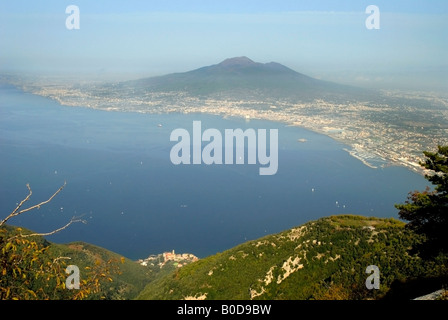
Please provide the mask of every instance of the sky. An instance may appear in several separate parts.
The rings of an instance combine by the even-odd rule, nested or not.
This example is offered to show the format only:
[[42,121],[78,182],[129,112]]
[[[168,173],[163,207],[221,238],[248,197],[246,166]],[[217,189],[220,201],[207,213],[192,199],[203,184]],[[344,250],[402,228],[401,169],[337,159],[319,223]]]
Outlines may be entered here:
[[[132,79],[187,71],[214,64],[231,57],[246,56],[255,61],[265,63],[273,61],[286,65],[294,70],[316,78],[367,87],[417,90],[448,91],[448,0],[368,0],[337,1],[325,0],[304,1],[294,0],[223,1],[199,0],[190,1],[170,0],[163,1],[49,0],[18,0],[12,1],[0,0],[0,72],[20,72],[41,75],[79,76],[109,79]],[[68,30],[65,23],[70,14],[65,11],[70,4],[79,7],[79,29]],[[366,13],[366,9],[370,4],[379,8],[379,29],[368,29],[365,24],[372,12]]]

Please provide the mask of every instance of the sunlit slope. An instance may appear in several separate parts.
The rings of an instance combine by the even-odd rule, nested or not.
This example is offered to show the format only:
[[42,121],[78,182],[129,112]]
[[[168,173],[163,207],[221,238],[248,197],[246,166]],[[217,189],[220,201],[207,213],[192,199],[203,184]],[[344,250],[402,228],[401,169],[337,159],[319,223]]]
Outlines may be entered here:
[[[419,238],[405,229],[404,223],[397,220],[345,215],[323,218],[283,232],[244,243],[228,250],[195,262],[149,284],[138,297],[138,299],[317,299],[366,299],[418,294],[416,288],[403,293],[397,284],[417,278],[431,278],[439,269],[434,264],[426,265],[418,257],[409,255],[407,249],[413,246]],[[380,271],[380,289],[367,290],[366,279],[371,275],[366,273],[366,268],[370,265],[377,265]]]
[[[135,298],[147,283],[151,282],[152,276],[150,270],[119,254],[98,246],[83,242],[74,242],[66,244],[58,244],[50,242],[40,236],[25,238],[37,243],[42,248],[46,248],[39,255],[39,261],[47,261],[51,264],[60,261],[64,263],[63,271],[67,265],[73,265],[79,268],[79,280],[82,286],[84,285],[83,281],[87,281],[89,286],[96,279],[101,280],[100,291],[86,296],[85,299],[91,299],[96,300],[100,299],[123,300]],[[5,239],[13,237],[19,233],[24,234],[31,234],[33,232],[24,228],[18,228],[11,226],[3,226],[0,230],[3,230],[3,235]],[[20,261],[21,265],[32,266],[38,274],[40,265],[36,265],[29,261]],[[41,281],[45,281],[45,277],[32,280],[34,290],[39,289],[39,285],[35,283]],[[65,299],[64,291],[52,295],[52,299]],[[23,255],[23,259],[29,259],[31,255]],[[6,271],[6,276],[13,271],[8,268]],[[22,281],[18,281],[15,285],[19,286],[23,285]],[[65,278],[69,276],[64,273],[61,277]],[[21,255],[21,250],[16,253]],[[0,254],[4,254],[3,250]]]

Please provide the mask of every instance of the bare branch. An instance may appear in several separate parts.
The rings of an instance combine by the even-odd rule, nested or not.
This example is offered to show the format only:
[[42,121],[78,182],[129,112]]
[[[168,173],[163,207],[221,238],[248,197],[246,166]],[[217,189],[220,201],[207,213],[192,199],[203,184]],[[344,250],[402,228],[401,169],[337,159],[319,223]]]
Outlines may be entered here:
[[0,222],[0,226],[2,225],[8,220],[14,216],[15,216],[21,213],[17,213],[20,208],[21,208],[23,204],[29,200],[32,194],[32,191],[29,184],[26,184],[27,187],[29,191],[29,193],[26,198],[21,201],[20,203],[13,211],[9,216],[2,221]]
[[32,194],[32,191],[28,183],[27,185],[26,185],[29,191],[29,193],[26,198],[21,201],[20,203],[4,220],[0,221],[0,226],[1,226],[6,223],[9,219],[13,217],[29,211],[37,208],[38,209],[42,206],[48,203],[66,186],[66,182],[64,182],[64,183],[49,199],[38,204],[37,204],[25,209],[19,210],[25,202],[27,202],[30,198]]
[[55,230],[50,232],[44,233],[39,233],[25,234],[20,234],[12,237],[8,239],[8,241],[17,238],[25,238],[33,236],[47,236],[52,235],[65,229],[71,225],[73,223],[81,222],[85,224],[87,223],[86,221],[79,218],[77,218],[73,217],[66,225]]
[[60,256],[62,257],[58,257],[53,260],[53,264],[59,261],[60,260],[71,260],[71,257],[66,257]]

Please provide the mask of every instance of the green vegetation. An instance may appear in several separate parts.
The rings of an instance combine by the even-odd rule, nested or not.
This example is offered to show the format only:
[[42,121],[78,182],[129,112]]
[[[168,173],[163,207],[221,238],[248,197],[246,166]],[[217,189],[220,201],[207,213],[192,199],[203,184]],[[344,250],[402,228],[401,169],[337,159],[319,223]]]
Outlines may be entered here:
[[428,187],[424,192],[416,191],[410,193],[405,204],[395,205],[400,210],[399,217],[408,221],[407,227],[417,233],[425,236],[425,240],[418,248],[419,252],[426,257],[448,254],[448,187],[448,146],[439,146],[437,152],[423,152],[427,159],[420,165],[433,172],[424,176],[436,187],[431,191]]
[[[104,265],[111,264],[115,266],[115,272],[110,275],[110,281],[103,282],[100,293],[95,296],[91,296],[90,299],[106,299],[119,300],[132,299],[138,295],[138,294],[150,280],[150,274],[146,268],[129,259],[118,254],[94,245],[82,242],[76,242],[67,244],[51,244],[49,251],[53,256],[66,256],[70,257],[69,263],[77,265],[82,270],[88,271],[96,265]],[[81,282],[83,278],[83,274],[81,270]]]
[[[133,262],[107,250],[88,244],[79,242],[66,245],[49,243],[42,235],[50,235],[63,230],[75,222],[83,221],[74,217],[65,226],[44,234],[34,233],[27,229],[5,225],[8,220],[24,213],[37,209],[48,203],[65,187],[65,182],[49,199],[23,209],[23,205],[30,200],[32,193],[31,187],[27,185],[29,193],[6,218],[0,221],[0,300],[15,300],[24,299],[28,300],[67,299],[79,300],[84,299],[131,299],[135,297],[149,278],[145,268]],[[79,271],[79,288],[70,290],[66,286],[66,280],[68,276],[66,269],[70,264],[77,267]]]
[[[146,268],[132,261],[105,249],[81,242],[66,244],[54,244],[47,241],[42,236],[34,236],[29,238],[15,237],[20,234],[24,235],[32,233],[28,230],[4,225],[0,230],[0,299],[50,299],[54,300],[83,299],[95,300],[106,299],[133,299],[143,288],[150,278]],[[64,271],[68,265],[76,265],[80,271],[80,290],[68,290],[65,286],[67,275]]]
[[[16,260],[20,255],[20,264],[5,265],[12,253],[12,246],[0,245],[7,252],[1,256],[1,267],[0,294],[2,299],[173,299],[197,298],[234,300],[239,299],[332,299],[408,299],[440,289],[443,276],[447,274],[446,260],[424,260],[417,255],[409,253],[409,249],[423,242],[425,237],[405,228],[405,223],[391,218],[387,219],[349,215],[342,215],[323,218],[283,232],[244,243],[236,247],[179,268],[170,263],[163,267],[144,267],[113,252],[85,243],[53,244],[38,236],[16,248]],[[65,267],[70,264],[77,265],[81,271],[81,290],[65,290]],[[368,290],[364,284],[368,276],[365,272],[368,265],[377,265],[380,270],[380,290]],[[19,233],[30,234],[28,230],[3,225],[0,234],[1,243]]]
[[[446,272],[446,266],[441,262],[424,261],[419,256],[408,254],[408,249],[421,242],[423,238],[404,228],[404,223],[394,219],[384,219],[345,215],[323,218],[283,232],[247,242],[224,252],[199,260],[151,283],[143,290],[137,299],[174,299],[197,298],[234,300],[232,299],[300,299],[376,299],[392,297],[411,298],[420,295],[422,287],[407,286],[405,294],[402,289],[411,279],[437,279]],[[368,290],[364,284],[368,275],[364,272],[369,265],[379,266],[381,286],[379,290]],[[428,291],[433,288],[423,288]]]

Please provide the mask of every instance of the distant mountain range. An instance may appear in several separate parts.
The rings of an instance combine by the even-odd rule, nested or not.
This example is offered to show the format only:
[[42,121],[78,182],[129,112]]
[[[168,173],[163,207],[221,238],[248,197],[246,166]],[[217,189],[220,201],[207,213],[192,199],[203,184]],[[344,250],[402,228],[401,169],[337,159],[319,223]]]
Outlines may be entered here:
[[369,90],[316,79],[295,71],[279,63],[274,62],[264,63],[255,62],[245,56],[226,59],[218,64],[203,67],[191,71],[129,81],[122,83],[124,88],[131,88],[138,93],[153,92],[171,92],[175,91],[184,92],[196,96],[216,96],[220,98],[235,98],[242,97],[246,99],[252,97],[258,98],[263,97],[289,99],[305,101],[316,99],[351,99],[363,96],[370,96],[374,93]]

